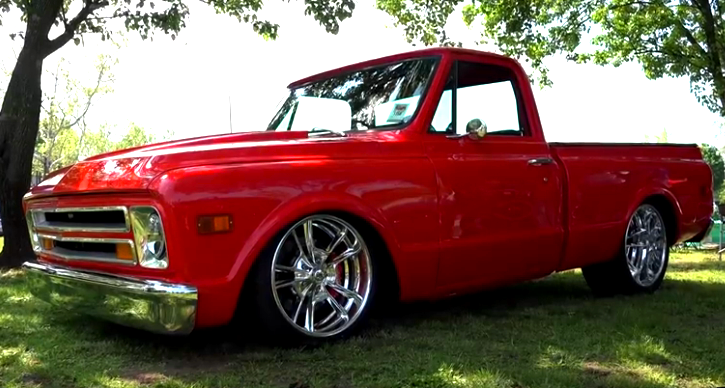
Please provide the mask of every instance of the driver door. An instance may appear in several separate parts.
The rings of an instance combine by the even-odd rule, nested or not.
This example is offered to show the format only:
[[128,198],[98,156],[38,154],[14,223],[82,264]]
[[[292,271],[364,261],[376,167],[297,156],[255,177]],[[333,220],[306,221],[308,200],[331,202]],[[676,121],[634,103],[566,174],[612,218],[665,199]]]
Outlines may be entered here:
[[[482,63],[479,56],[459,60],[451,66],[449,81],[443,93],[425,140],[426,150],[435,167],[439,181],[441,255],[437,282],[438,286],[454,291],[466,286],[490,285],[546,275],[557,267],[563,247],[563,238],[560,172],[543,138],[532,138],[518,86],[520,81],[509,64]],[[482,139],[466,136],[467,127],[475,127],[481,124],[487,127],[487,134]]]

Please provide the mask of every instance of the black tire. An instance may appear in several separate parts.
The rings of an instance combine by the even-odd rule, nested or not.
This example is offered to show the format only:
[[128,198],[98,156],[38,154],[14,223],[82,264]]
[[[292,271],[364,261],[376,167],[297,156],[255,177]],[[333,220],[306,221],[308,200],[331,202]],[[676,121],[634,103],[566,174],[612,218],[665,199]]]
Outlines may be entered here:
[[[352,224],[338,217],[326,214],[317,214],[307,217],[286,228],[271,242],[258,259],[248,277],[249,285],[246,301],[258,324],[257,328],[265,334],[266,340],[282,346],[314,345],[341,340],[357,333],[365,324],[375,303],[378,287],[378,277],[375,272],[381,267],[376,264],[379,250],[372,245],[368,246],[365,241],[366,237]],[[294,272],[290,271],[293,280],[283,280],[277,279],[278,273],[285,275],[285,271],[276,271],[273,275],[273,266],[279,267],[276,261],[290,259],[291,248],[307,252],[306,240],[302,240],[302,246],[288,242],[294,239],[293,234],[309,220],[330,221],[349,229],[349,236],[357,238],[361,247],[357,259],[349,259],[337,265],[347,267],[358,264],[357,268],[361,274],[364,263],[370,267],[365,270],[370,276],[366,294],[362,292],[356,295],[365,297],[360,310],[352,310],[360,307],[355,298],[347,298],[337,290],[329,286],[321,285],[343,310],[351,303],[348,313],[356,311],[355,315],[350,315],[348,319],[352,321],[326,333],[316,333],[307,331],[307,310],[311,298],[316,296],[313,292],[298,291],[298,283],[305,287],[305,280],[298,280],[298,273],[306,271],[304,262],[289,267],[295,268]],[[312,304],[313,328],[316,315],[329,309],[333,314],[337,314],[334,320],[340,315],[329,299],[324,299],[324,305],[319,301]],[[299,308],[287,308],[289,300],[304,306],[305,311],[300,312],[304,327],[299,327],[300,319],[294,323],[293,310],[297,312]],[[331,243],[319,227],[313,232],[315,244],[327,245]],[[336,267],[332,276],[329,271],[327,277],[329,282],[338,282],[339,272],[345,273],[345,268],[338,271]],[[277,285],[293,281],[293,285],[273,289],[273,276]],[[311,278],[327,270],[310,269]],[[334,257],[332,253],[328,258],[332,261],[342,256],[338,251]],[[309,280],[311,288],[315,288],[314,280]],[[352,240],[344,243],[354,245]],[[283,262],[283,266],[288,267],[288,262]],[[366,254],[370,260],[363,259]],[[304,260],[298,257],[294,260]],[[343,285],[335,283],[336,287]],[[240,304],[241,309],[246,308]],[[356,264],[350,264],[354,260]]]
[[[594,294],[598,296],[611,296],[619,294],[653,293],[660,287],[665,275],[669,260],[669,243],[667,236],[666,224],[660,213],[655,206],[646,203],[639,206],[631,216],[618,254],[610,261],[599,263],[582,268],[583,276]],[[641,256],[632,255],[632,249],[640,243],[635,244],[632,230],[633,226],[637,227],[637,217],[641,217],[643,213],[647,215],[653,223],[659,225],[660,230],[647,237],[648,242],[641,245],[647,245],[652,239],[651,250],[654,255],[646,254],[647,259],[642,266],[655,265],[655,261],[661,263],[651,277],[646,273],[647,281],[642,281],[642,276],[633,274],[630,265],[632,261],[638,262],[636,258]],[[628,261],[628,251],[632,259]]]

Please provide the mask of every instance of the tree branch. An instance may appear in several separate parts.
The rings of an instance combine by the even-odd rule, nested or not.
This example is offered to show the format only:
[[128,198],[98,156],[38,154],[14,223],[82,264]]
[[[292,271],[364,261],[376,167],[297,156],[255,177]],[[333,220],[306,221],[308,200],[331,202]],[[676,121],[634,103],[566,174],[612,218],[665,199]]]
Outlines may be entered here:
[[85,105],[83,112],[77,117],[71,123],[66,126],[69,128],[73,127],[76,125],[85,117],[88,112],[92,102],[93,97],[97,94],[100,88],[105,72],[105,63],[103,63],[100,70],[98,75],[96,84],[94,88],[88,95],[88,99]]
[[[695,58],[684,54],[680,52],[665,51],[658,49],[643,49],[641,50],[637,50],[632,53],[636,56],[646,54],[660,54],[665,56],[676,57],[683,59],[690,60]],[[673,62],[668,62],[671,63]]]
[[34,158],[39,159],[37,160],[41,163],[44,163],[45,157],[45,156],[39,153],[37,152],[39,151],[35,151],[34,154]]
[[685,26],[679,18],[675,17],[677,27],[682,31],[689,43],[695,47],[699,51],[701,55],[705,56],[709,55],[707,53],[700,44],[689,29]]
[[65,31],[60,35],[54,39],[47,42],[43,54],[47,56],[53,53],[72,39],[76,31],[82,22],[86,20],[93,12],[108,5],[110,3],[106,0],[94,1],[86,0],[84,6],[75,17],[65,24]]
[[670,9],[675,8],[679,6],[682,6],[690,8],[697,8],[693,6],[682,2],[678,3],[674,3],[671,5],[665,4],[662,2],[637,1],[630,1],[632,2],[618,4],[609,6],[607,9],[612,10],[620,8],[624,8],[635,5],[646,6],[662,6]]
[[116,14],[108,16],[97,16],[89,17],[85,20],[92,21],[108,20],[121,18],[127,16],[126,14],[122,13],[118,14]]

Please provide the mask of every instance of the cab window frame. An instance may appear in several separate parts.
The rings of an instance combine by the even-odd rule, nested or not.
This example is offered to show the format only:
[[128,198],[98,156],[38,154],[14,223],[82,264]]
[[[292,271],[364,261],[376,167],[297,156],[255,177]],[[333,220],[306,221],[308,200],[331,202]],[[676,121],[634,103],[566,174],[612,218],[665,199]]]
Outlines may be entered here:
[[[442,91],[438,94],[438,102],[431,118],[431,124],[426,132],[435,135],[456,135],[457,121],[457,104],[458,100],[457,91],[459,88],[459,65],[463,63],[477,66],[495,68],[500,71],[506,73],[506,78],[501,80],[487,83],[482,83],[477,85],[492,84],[496,82],[510,82],[515,97],[517,116],[520,134],[516,135],[510,135],[496,134],[496,131],[487,133],[486,137],[493,136],[496,138],[514,139],[519,138],[527,139],[532,137],[532,135],[525,104],[524,104],[522,91],[519,85],[519,80],[514,69],[505,65],[462,59],[455,59],[448,69],[448,75]],[[443,131],[435,131],[432,125],[432,122],[440,106],[442,96],[447,90],[451,90],[451,101],[449,109],[451,110],[451,126]]]

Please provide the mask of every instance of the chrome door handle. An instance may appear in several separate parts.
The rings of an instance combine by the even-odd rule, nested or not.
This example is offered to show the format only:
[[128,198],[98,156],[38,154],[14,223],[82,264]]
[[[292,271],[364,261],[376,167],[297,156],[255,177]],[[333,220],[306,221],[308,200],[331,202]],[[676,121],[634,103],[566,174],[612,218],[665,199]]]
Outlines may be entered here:
[[551,158],[533,158],[535,159],[530,159],[528,162],[529,165],[536,166],[540,166],[554,163],[554,160]]

